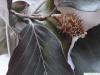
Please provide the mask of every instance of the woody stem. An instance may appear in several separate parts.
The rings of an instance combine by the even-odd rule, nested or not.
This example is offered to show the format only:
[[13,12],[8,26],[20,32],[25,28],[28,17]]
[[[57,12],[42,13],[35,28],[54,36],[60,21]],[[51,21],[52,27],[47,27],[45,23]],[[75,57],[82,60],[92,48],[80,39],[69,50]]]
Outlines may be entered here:
[[54,17],[61,16],[61,14],[53,14],[50,16],[45,16],[36,14],[30,15],[25,14],[16,12],[17,11],[11,10],[11,14],[12,13],[17,16],[23,18],[35,19],[38,20],[43,21],[49,18],[50,17]]

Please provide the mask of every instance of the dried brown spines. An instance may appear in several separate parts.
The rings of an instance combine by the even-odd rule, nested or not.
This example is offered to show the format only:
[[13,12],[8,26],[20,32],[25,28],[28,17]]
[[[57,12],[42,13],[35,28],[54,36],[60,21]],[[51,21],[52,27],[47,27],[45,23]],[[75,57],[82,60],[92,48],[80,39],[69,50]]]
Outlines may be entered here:
[[81,35],[85,33],[85,32],[82,21],[77,15],[73,14],[63,14],[57,17],[56,18],[57,22],[58,20],[59,26],[58,27],[61,33],[64,34],[68,34],[72,37],[80,36]]

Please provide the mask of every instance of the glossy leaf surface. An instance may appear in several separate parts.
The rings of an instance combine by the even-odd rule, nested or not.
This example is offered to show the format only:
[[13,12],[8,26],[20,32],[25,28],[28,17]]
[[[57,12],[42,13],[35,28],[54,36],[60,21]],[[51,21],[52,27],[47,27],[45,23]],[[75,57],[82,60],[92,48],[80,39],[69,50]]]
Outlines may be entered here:
[[[28,26],[22,31],[21,36],[23,39],[20,40],[19,44],[16,49],[15,49],[10,61],[9,65],[9,69],[7,75],[73,75],[73,73],[70,67],[67,63],[63,53],[61,45],[59,41],[55,35],[50,31],[46,28],[40,25],[33,24],[31,23],[33,27],[29,26]],[[34,25],[36,26],[33,26]]]
[[88,35],[83,39],[79,39],[75,45],[75,46],[72,51],[72,54],[71,55],[76,68],[76,75],[83,75],[84,72],[89,72],[96,73],[100,72],[100,25],[88,31]]

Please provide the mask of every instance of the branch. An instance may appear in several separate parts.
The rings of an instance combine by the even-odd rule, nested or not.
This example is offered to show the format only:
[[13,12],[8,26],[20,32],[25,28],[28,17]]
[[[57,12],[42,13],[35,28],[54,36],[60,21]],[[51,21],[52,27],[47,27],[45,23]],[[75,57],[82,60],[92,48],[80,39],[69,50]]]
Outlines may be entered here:
[[49,18],[50,17],[54,17],[61,16],[61,14],[53,14],[49,16],[38,15],[38,14],[29,15],[21,13],[19,13],[13,10],[11,10],[11,14],[12,13],[17,16],[23,18],[35,19],[38,20],[43,21]]

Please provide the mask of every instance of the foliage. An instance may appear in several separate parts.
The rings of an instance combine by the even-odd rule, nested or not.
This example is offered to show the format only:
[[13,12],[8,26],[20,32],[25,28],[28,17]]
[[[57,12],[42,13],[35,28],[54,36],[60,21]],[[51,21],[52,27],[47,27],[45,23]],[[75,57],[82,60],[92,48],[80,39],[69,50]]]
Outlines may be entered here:
[[[7,49],[9,51],[8,52],[11,56],[9,63],[7,75],[83,75],[84,72],[100,72],[100,60],[99,45],[100,39],[99,41],[100,36],[99,34],[100,32],[99,27],[100,29],[99,23],[100,15],[99,11],[100,5],[99,7],[100,1],[98,0],[60,0],[18,0],[20,1],[14,0],[15,1],[9,0],[0,0],[0,50],[0,54],[7,53]],[[81,24],[81,21],[84,28],[84,32],[88,32],[85,38],[80,38],[80,35],[73,36],[69,36],[68,29],[65,35],[65,29],[69,27],[69,29],[71,29],[70,26],[77,31],[78,25],[76,26],[77,28],[74,28],[75,23]],[[69,12],[71,14],[75,14],[80,19],[78,22],[76,17],[75,19],[77,20],[72,20],[70,24],[70,20],[68,21],[67,19],[73,19],[68,16]],[[72,66],[73,65],[68,62],[70,55],[75,66],[75,70],[73,70]],[[57,27],[63,27],[64,30],[60,31],[60,28]],[[64,25],[68,25],[65,28]],[[75,41],[73,43],[73,40],[77,40]],[[66,16],[62,16],[62,14],[64,15]],[[75,30],[71,30],[70,31],[74,31]],[[72,24],[74,25],[69,25]],[[63,26],[58,26],[61,25]],[[75,39],[77,38],[78,40]]]

